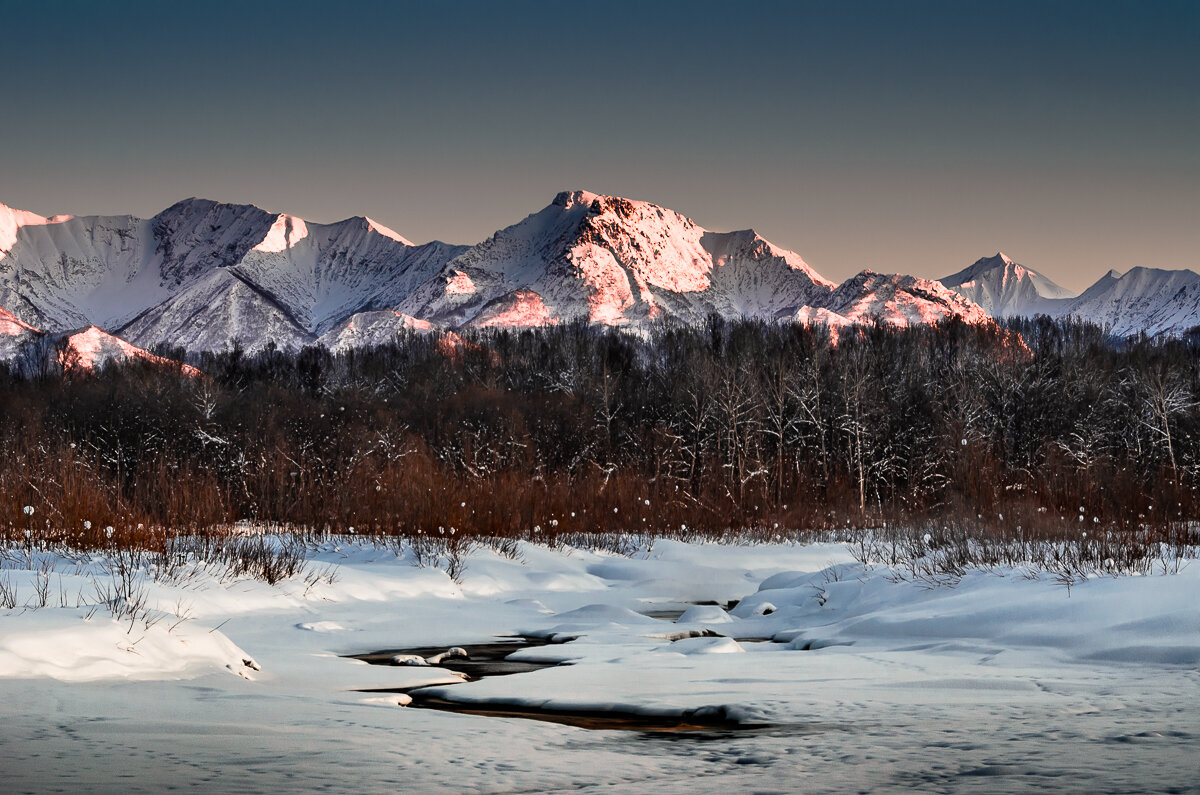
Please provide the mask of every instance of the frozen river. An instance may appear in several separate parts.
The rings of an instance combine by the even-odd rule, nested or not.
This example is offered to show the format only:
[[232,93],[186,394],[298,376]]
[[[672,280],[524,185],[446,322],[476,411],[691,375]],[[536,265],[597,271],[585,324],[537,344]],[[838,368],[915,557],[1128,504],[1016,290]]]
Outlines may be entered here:
[[[437,572],[363,550],[339,550],[341,577],[321,592],[244,581],[191,585],[195,632],[229,639],[235,670],[244,652],[262,669],[235,676],[203,655],[183,670],[165,670],[158,644],[177,643],[184,657],[203,642],[151,629],[114,659],[106,638],[74,630],[76,617],[38,618],[39,610],[0,618],[0,769],[6,791],[437,791],[522,792],[545,791],[779,792],[921,790],[1130,792],[1195,791],[1200,730],[1196,575],[1109,579],[1065,589],[1051,582],[987,574],[934,590],[858,569],[838,547],[728,547],[658,544],[653,553],[633,558],[529,548],[518,562],[479,552],[459,585]],[[401,695],[380,690],[441,682],[443,696],[485,706],[497,700],[538,709],[616,709],[664,716],[713,707],[766,728],[672,733],[589,729],[519,718],[486,717],[397,706]],[[516,632],[574,641],[525,649],[515,657],[569,663],[465,683],[436,666],[371,666],[340,655],[384,649],[478,643]],[[656,605],[742,599],[736,608],[694,607],[674,622],[642,616]],[[66,674],[49,661],[56,643],[71,668]]]

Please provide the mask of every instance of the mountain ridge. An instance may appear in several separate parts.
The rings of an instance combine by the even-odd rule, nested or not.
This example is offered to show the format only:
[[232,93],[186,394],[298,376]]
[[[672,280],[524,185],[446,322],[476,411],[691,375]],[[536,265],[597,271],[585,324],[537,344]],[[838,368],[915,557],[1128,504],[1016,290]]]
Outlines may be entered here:
[[1074,317],[1104,325],[1113,336],[1179,334],[1200,323],[1200,274],[1188,269],[1171,270],[1142,267],[1131,268],[1124,272],[1111,269],[1078,295],[1057,285],[1041,274],[1000,253],[993,257],[983,258],[967,268],[940,280],[943,284],[974,301],[995,317],[1048,315],[1055,318]]
[[146,350],[161,342],[193,351],[225,349],[236,343],[252,353],[271,342],[288,351],[316,343],[339,349],[382,342],[398,333],[477,326],[529,327],[575,321],[633,327],[663,319],[700,323],[708,314],[844,326],[873,319],[897,325],[934,322],[952,316],[976,323],[1011,314],[1093,314],[1121,332],[1175,333],[1200,321],[1200,274],[1136,269],[1133,281],[1104,277],[1079,297],[1000,252],[939,281],[865,270],[839,284],[822,276],[795,252],[778,247],[751,229],[722,232],[706,229],[679,212],[648,202],[572,189],[557,193],[548,205],[475,244],[417,243],[364,215],[324,224],[246,204],[228,204],[191,196],[147,219],[128,215],[46,217],[0,205],[0,306],[16,320],[52,334],[95,324]]

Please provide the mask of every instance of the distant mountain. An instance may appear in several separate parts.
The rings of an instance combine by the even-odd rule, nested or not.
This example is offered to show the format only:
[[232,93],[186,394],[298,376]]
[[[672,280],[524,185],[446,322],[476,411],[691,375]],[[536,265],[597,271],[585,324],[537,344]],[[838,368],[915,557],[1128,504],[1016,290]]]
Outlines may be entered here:
[[939,280],[944,285],[977,304],[992,317],[1028,316],[1059,313],[1067,301],[1075,297],[1074,293],[1056,284],[1043,275],[1016,262],[1001,252],[992,257],[981,258],[968,268]]
[[1123,337],[1143,333],[1151,335],[1178,334],[1200,323],[1200,275],[1190,270],[1170,270],[1136,267],[1123,274],[1112,270],[1060,310],[1059,315],[1071,315],[1109,327],[1112,334]]
[[964,270],[940,280],[945,285],[973,301],[994,317],[1049,315],[1058,318],[1071,316],[1107,327],[1114,336],[1179,334],[1200,323],[1200,275],[1190,270],[1167,270],[1137,267],[1124,274],[1112,269],[1081,294],[1076,295],[1054,283],[1046,277],[1000,253],[980,260]]

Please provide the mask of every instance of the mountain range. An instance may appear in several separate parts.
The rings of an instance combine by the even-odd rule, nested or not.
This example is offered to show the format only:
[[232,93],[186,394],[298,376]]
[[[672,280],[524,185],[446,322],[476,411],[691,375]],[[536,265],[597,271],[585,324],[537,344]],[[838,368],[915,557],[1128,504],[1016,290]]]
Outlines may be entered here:
[[968,268],[941,279],[941,283],[977,304],[995,318],[1044,315],[1059,318],[1071,316],[1104,326],[1112,336],[1126,337],[1144,333],[1152,336],[1180,334],[1200,324],[1200,275],[1190,270],[1170,270],[1136,267],[1124,273],[1112,269],[1079,295],[1059,286],[1041,274],[1016,262],[1002,252],[992,257],[980,259]]
[[1112,271],[1078,297],[1000,253],[939,281],[866,270],[838,285],[820,275],[796,253],[779,248],[751,230],[714,233],[675,211],[649,203],[579,191],[559,193],[548,206],[471,247],[435,241],[418,245],[365,216],[324,225],[250,206],[188,198],[147,219],[130,216],[45,217],[0,205],[0,358],[10,357],[26,341],[50,333],[66,340],[92,326],[144,350],[163,343],[196,351],[227,349],[236,343],[252,353],[271,343],[286,351],[317,343],[337,350],[386,342],[400,331],[499,326],[543,326],[576,320],[633,327],[661,319],[697,323],[710,314],[844,326],[874,318],[897,325],[931,322],[955,315],[971,322],[1013,315],[1075,315],[1109,325],[1115,334],[1176,333],[1200,322],[1200,274],[1136,268],[1122,276]]

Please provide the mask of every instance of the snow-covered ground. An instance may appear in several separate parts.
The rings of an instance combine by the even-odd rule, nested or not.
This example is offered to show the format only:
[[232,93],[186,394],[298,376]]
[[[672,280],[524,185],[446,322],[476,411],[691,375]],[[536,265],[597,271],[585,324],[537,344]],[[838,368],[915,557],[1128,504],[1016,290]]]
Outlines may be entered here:
[[[171,787],[226,791],[601,791],[843,791],[856,789],[1138,791],[1195,788],[1195,746],[1200,737],[1200,565],[1173,575],[1090,579],[1071,586],[1016,570],[970,573],[953,587],[901,581],[883,566],[865,570],[840,544],[714,545],[659,541],[630,555],[522,544],[515,560],[484,548],[471,554],[457,584],[440,569],[416,566],[410,553],[342,539],[310,551],[308,572],[273,586],[208,571],[145,584],[146,612],[119,620],[96,602],[114,583],[102,556],[26,560],[11,552],[0,571],[0,584],[21,604],[47,602],[48,607],[0,609],[0,768],[5,790],[159,791]],[[460,680],[437,666],[376,666],[340,656],[377,650],[479,643],[514,634],[578,639],[517,652],[518,657],[572,663],[519,674],[443,686],[445,699],[676,715],[705,707],[766,728],[678,734],[591,730],[526,719],[483,717],[398,706],[402,694],[366,691]],[[684,610],[676,621],[646,616]]]

